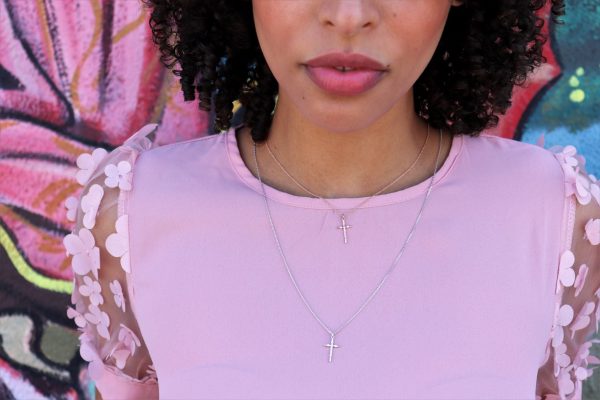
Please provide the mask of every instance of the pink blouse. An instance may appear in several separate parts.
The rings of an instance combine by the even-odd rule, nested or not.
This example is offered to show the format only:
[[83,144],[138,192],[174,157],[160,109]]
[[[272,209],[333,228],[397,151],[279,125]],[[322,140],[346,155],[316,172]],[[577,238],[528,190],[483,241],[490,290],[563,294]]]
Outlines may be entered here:
[[[74,271],[72,303],[67,312],[80,329],[80,354],[89,364],[88,371],[104,399],[509,399],[581,399],[582,383],[600,360],[589,354],[600,317],[600,190],[596,178],[585,171],[585,160],[573,146],[547,148],[486,134],[453,136],[450,153],[437,172],[430,195],[417,226],[396,267],[372,300],[337,336],[329,363],[329,335],[303,303],[281,259],[267,215],[259,181],[240,155],[235,126],[223,133],[161,146],[153,145],[154,125],[147,125],[110,153],[101,149],[79,156],[77,179],[83,187],[80,197],[66,200],[75,228],[63,241]],[[296,196],[265,185],[274,225],[291,271],[308,303],[330,329],[335,330],[353,315],[382,280],[405,241],[417,215],[431,178],[398,191],[376,196],[348,216],[348,243],[344,243],[339,218],[318,198]],[[351,209],[364,198],[331,199],[338,209]]]

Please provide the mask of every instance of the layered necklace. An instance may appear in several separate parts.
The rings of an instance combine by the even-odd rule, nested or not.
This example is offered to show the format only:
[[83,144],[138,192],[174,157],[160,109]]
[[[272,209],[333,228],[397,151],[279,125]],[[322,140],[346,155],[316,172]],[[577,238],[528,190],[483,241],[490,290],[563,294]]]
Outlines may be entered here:
[[328,334],[329,338],[329,342],[322,345],[328,349],[328,362],[331,363],[333,356],[333,350],[342,347],[335,342],[337,336],[366,306],[374,297],[395,268],[407,245],[410,239],[414,233],[432,189],[435,176],[437,172],[442,145],[442,131],[440,128],[440,136],[435,166],[429,185],[420,209],[409,233],[403,245],[396,256],[388,270],[373,291],[352,316],[338,328],[334,330],[330,329],[316,314],[306,299],[299,287],[290,269],[289,264],[283,251],[273,220],[264,184],[261,178],[259,165],[256,154],[256,142],[253,141],[253,154],[256,167],[257,176],[260,182],[265,205],[266,212],[281,259],[294,286],[301,299],[312,315]]
[[427,135],[418,155],[408,169],[402,173],[389,183],[367,198],[362,201],[354,207],[345,212],[339,212],[332,203],[325,198],[319,195],[314,193],[307,188],[289,173],[272,151],[267,140],[266,146],[269,153],[276,163],[289,178],[298,186],[311,195],[318,198],[327,203],[330,208],[340,219],[340,223],[337,227],[337,229],[342,231],[344,243],[348,244],[348,230],[353,226],[347,224],[347,217],[357,209],[377,195],[381,193],[391,186],[413,169],[421,157],[426,146],[429,136],[429,125],[427,125]]

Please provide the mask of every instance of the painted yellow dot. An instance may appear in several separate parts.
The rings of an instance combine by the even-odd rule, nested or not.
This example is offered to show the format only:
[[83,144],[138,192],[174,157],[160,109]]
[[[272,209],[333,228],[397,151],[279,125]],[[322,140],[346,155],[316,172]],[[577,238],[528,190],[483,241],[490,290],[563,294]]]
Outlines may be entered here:
[[572,76],[569,80],[569,85],[572,87],[578,87],[580,85],[580,81],[579,80],[576,76]]
[[233,103],[233,107],[232,111],[233,113],[237,112],[237,111],[241,106],[241,102],[240,104],[239,100],[234,100]]
[[577,90],[573,90],[570,95],[570,100],[576,103],[580,103],[584,101],[585,99],[585,93],[584,91],[580,89],[575,89]]
[[580,76],[584,75],[585,71],[583,67],[578,67],[576,71],[576,75]]

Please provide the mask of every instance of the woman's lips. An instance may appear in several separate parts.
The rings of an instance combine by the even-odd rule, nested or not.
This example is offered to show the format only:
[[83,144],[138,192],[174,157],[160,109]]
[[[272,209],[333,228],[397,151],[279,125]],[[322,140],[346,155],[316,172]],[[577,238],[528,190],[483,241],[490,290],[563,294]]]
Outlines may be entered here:
[[384,71],[370,70],[358,70],[343,72],[331,67],[313,67],[306,65],[307,73],[314,83],[324,90],[330,93],[340,95],[356,95],[365,92],[377,84],[384,74]]

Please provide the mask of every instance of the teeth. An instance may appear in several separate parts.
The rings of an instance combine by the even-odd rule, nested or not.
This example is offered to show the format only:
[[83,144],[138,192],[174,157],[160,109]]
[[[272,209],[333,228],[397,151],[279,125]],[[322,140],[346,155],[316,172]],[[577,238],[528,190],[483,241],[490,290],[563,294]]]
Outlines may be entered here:
[[345,72],[346,71],[352,71],[356,70],[354,68],[346,67],[335,67],[336,70]]

